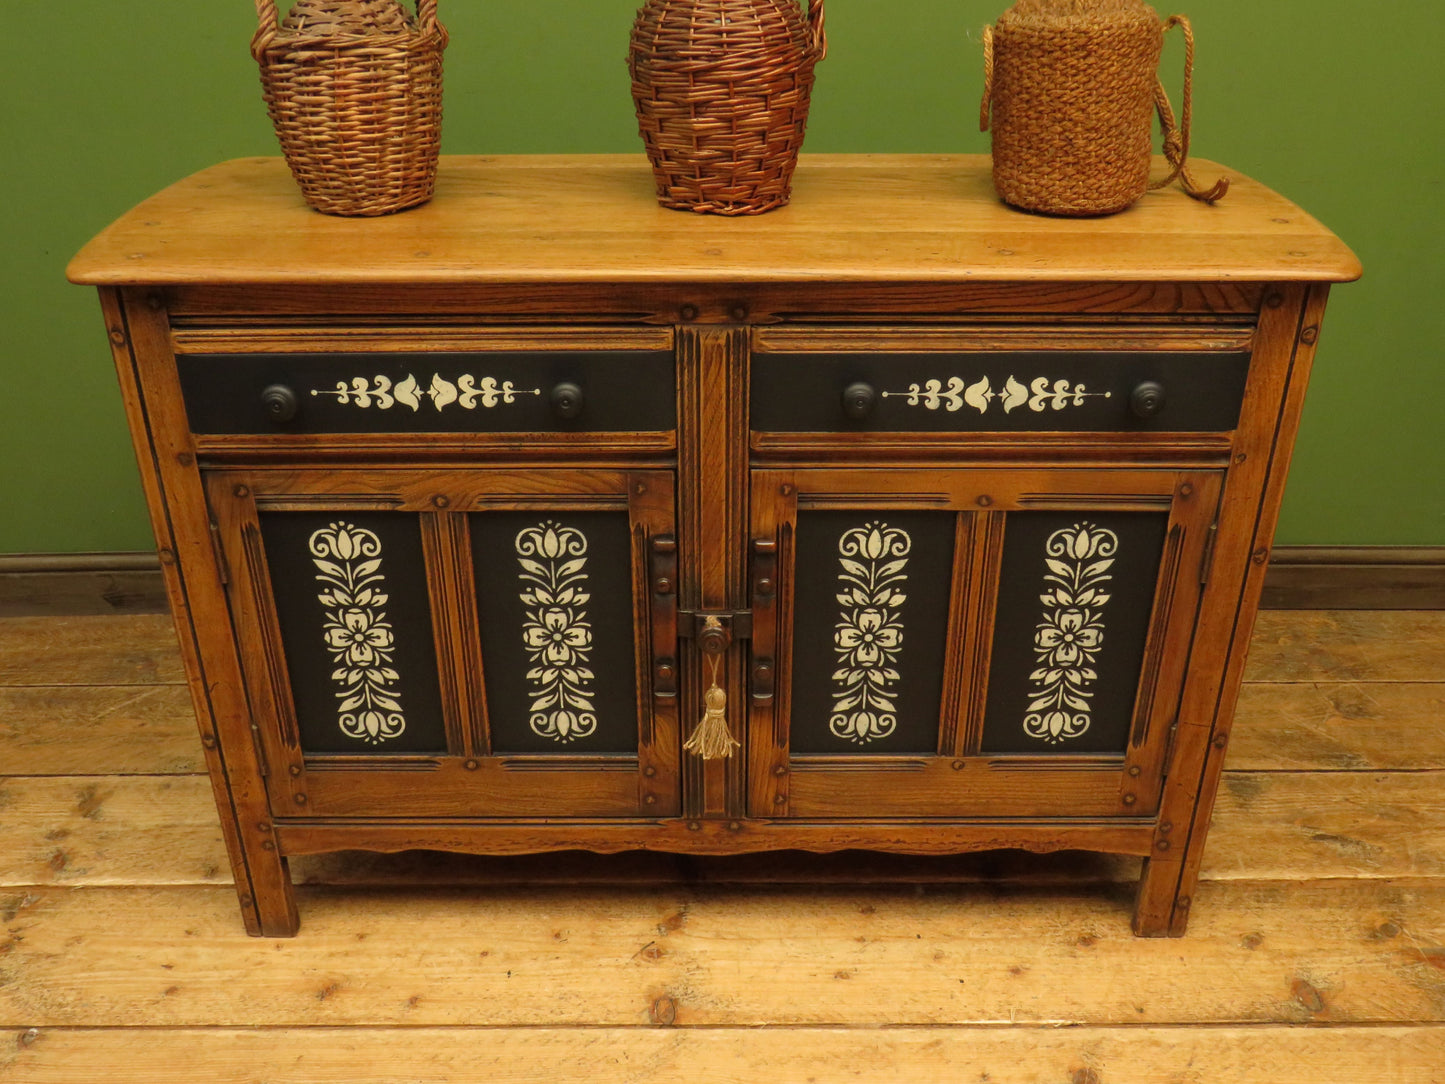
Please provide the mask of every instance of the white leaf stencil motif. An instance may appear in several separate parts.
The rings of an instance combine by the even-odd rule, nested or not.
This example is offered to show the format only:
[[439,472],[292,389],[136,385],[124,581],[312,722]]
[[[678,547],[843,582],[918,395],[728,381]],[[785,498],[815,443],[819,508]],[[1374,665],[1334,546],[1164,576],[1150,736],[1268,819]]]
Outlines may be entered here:
[[402,735],[406,725],[396,686],[400,676],[391,666],[395,649],[393,630],[382,608],[388,600],[382,568],[380,539],[371,531],[342,521],[312,533],[307,545],[323,589],[317,597],[325,611],[324,639],[335,668],[330,677],[338,686],[338,725],[345,736],[375,745]]
[[1113,392],[1089,392],[1083,383],[1037,376],[1027,386],[1010,374],[1002,391],[994,390],[987,375],[968,385],[965,377],[953,376],[945,379],[933,379],[911,384],[907,391],[883,391],[883,398],[903,398],[907,406],[934,411],[957,412],[966,405],[985,415],[996,400],[1002,403],[1004,413],[1008,414],[1025,405],[1033,412],[1039,413],[1049,409],[1057,411],[1084,406],[1087,400],[1095,398],[1110,399]]
[[475,410],[479,404],[486,410],[516,403],[519,396],[541,396],[541,388],[528,389],[518,388],[510,381],[501,381],[489,376],[480,378],[464,373],[454,383],[434,372],[428,387],[422,388],[414,375],[409,374],[395,386],[387,376],[377,375],[370,380],[363,376],[338,381],[333,389],[311,389],[310,396],[334,398],[339,405],[367,409],[390,410],[397,402],[418,412],[423,398],[429,398],[436,411],[440,412],[454,403],[466,410]]
[[515,540],[524,608],[523,640],[533,667],[525,675],[531,684],[530,727],[539,736],[566,743],[590,736],[597,728],[597,718],[592,701],[593,672],[587,667],[593,644],[592,631],[585,608],[590,599],[586,569],[588,542],[582,531],[549,522],[521,530]]
[[1100,588],[1109,580],[1120,540],[1114,532],[1088,523],[1080,523],[1054,532],[1045,543],[1045,592],[1040,597],[1045,611],[1036,629],[1034,648],[1039,666],[1028,676],[1032,686],[1023,728],[1028,736],[1054,745],[1083,735],[1091,724],[1092,685],[1098,678],[1094,666],[1104,641],[1103,607],[1111,597]]
[[912,542],[907,532],[877,521],[845,532],[839,540],[839,587],[837,598],[843,609],[835,629],[834,646],[838,667],[832,677],[835,687],[829,729],[837,737],[863,745],[888,736],[896,729],[896,685],[900,677],[894,666],[901,654],[904,630],[900,613],[904,598],[896,589],[907,580],[906,569]]

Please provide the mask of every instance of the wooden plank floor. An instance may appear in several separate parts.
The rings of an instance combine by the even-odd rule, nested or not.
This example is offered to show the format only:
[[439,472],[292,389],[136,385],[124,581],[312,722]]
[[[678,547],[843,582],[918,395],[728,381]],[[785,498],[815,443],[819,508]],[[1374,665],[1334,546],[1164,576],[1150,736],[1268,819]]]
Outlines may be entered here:
[[1127,929],[1135,861],[1097,856],[997,854],[942,859],[791,855],[704,861],[655,855],[545,856],[499,860],[433,855],[336,855],[296,862],[303,932],[295,941],[248,939],[241,927],[168,617],[150,616],[0,619],[0,967],[0,1081],[134,1084],[439,1082],[918,1081],[1163,1084],[1445,1083],[1445,612],[1262,613],[1189,936],[1181,940],[1134,940]]

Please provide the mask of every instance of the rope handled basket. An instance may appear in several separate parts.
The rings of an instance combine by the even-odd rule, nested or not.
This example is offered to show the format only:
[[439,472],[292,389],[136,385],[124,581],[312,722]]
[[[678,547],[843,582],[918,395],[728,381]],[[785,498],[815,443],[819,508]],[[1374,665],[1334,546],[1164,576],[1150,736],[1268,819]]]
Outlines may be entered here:
[[[980,130],[993,130],[993,170],[996,189],[1006,202],[1026,210],[1062,216],[1106,215],[1124,210],[1150,190],[1179,180],[1188,195],[1211,204],[1226,195],[1230,183],[1226,177],[1205,189],[1187,169],[1192,118],[1194,38],[1188,19],[1180,15],[1163,20],[1142,0],[1021,0],[984,34],[985,84]],[[1178,123],[1158,73],[1165,33],[1177,26],[1183,29],[1186,50],[1182,124]],[[1152,121],[1156,111],[1164,133],[1164,152],[1170,168],[1167,176],[1151,183]]]
[[436,0],[418,0],[415,18],[396,0],[299,0],[281,22],[274,0],[255,0],[259,23],[251,48],[259,65],[265,100],[286,160],[307,202],[316,210],[335,215],[370,216],[386,214],[426,202],[433,195],[439,153],[442,104],[442,56],[449,38],[437,19]]
[[639,127],[654,173],[659,201],[664,207],[725,215],[759,214],[782,206],[790,200],[792,177],[804,137],[816,62],[825,58],[824,0],[810,0],[805,17],[796,0],[647,0],[632,29],[629,67]]

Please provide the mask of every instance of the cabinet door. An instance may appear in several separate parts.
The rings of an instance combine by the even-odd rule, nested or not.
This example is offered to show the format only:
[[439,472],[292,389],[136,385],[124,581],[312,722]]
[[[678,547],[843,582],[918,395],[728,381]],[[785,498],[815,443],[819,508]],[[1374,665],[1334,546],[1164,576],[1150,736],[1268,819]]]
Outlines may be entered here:
[[753,485],[754,619],[749,797],[755,815],[818,817],[1146,816],[1156,811],[1168,741],[1175,719],[1220,487],[1219,474],[1205,470],[812,470],[756,472]]
[[215,472],[207,478],[256,730],[267,763],[273,810],[278,817],[457,816],[479,817],[664,815],[678,808],[675,690],[653,684],[654,648],[670,650],[676,636],[676,600],[649,590],[646,556],[674,533],[673,477],[665,471],[252,470]]

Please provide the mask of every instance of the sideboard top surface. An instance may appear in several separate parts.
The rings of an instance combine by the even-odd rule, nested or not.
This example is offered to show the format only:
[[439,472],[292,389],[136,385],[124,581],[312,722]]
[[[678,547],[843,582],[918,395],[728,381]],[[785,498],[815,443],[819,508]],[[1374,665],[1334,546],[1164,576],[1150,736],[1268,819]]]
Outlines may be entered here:
[[1060,219],[1023,213],[1001,204],[992,187],[988,156],[804,155],[796,172],[792,205],[760,217],[726,218],[662,209],[656,202],[651,172],[641,155],[443,157],[435,199],[422,207],[382,218],[331,218],[308,209],[281,158],[239,158],[199,172],[140,204],[88,244],[67,269],[72,282],[91,285],[433,284],[437,285],[786,282],[1211,282],[1350,281],[1362,272],[1354,254],[1316,219],[1257,182],[1204,160],[1193,164],[1199,176],[1230,176],[1231,193],[1214,207],[1191,200],[1176,185],[1152,192],[1123,214],[1100,219]]

